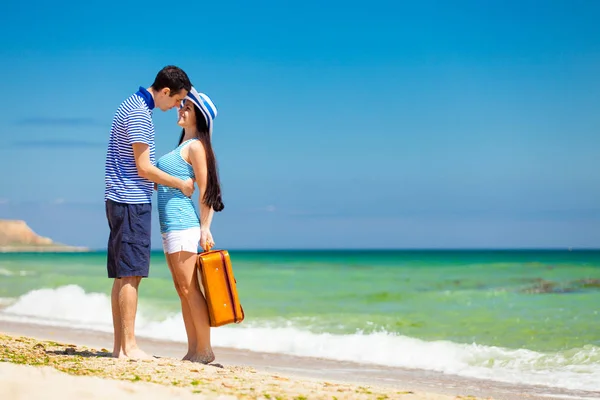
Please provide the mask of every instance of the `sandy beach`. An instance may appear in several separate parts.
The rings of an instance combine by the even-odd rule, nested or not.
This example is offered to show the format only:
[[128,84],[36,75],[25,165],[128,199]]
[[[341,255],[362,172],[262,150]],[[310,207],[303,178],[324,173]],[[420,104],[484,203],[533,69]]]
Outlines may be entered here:
[[81,399],[191,398],[290,399],[428,399],[433,400],[456,399],[575,399],[600,398],[600,393],[563,390],[532,386],[519,386],[490,381],[457,377],[418,370],[380,367],[304,357],[299,357],[217,348],[215,352],[222,367],[179,361],[178,356],[185,349],[182,343],[140,339],[140,345],[158,358],[151,361],[138,362],[111,358],[106,347],[110,345],[111,336],[105,333],[71,330],[63,328],[3,321],[1,326],[0,379],[0,398],[7,399],[44,398]]
[[234,399],[237,397],[224,395],[218,396],[203,396],[182,388],[143,382],[129,382],[121,380],[112,381],[107,379],[93,376],[77,376],[62,372],[52,367],[39,367],[6,363],[0,363],[0,397],[4,399],[18,400],[33,399],[95,399],[99,400],[108,398],[117,399],[125,398],[130,399],[206,399],[210,398],[223,399]]
[[439,400],[453,398],[448,396],[397,390],[391,387],[362,386],[342,383],[304,379],[258,371],[249,366],[216,366],[185,362],[169,357],[162,357],[147,361],[137,361],[111,358],[107,349],[96,349],[73,344],[39,340],[23,336],[0,335],[1,346],[0,359],[5,362],[0,365],[0,397],[4,399],[49,398],[125,398],[129,399],[146,398],[192,398],[193,394],[202,396],[193,398],[292,399],[370,399],[407,398]]

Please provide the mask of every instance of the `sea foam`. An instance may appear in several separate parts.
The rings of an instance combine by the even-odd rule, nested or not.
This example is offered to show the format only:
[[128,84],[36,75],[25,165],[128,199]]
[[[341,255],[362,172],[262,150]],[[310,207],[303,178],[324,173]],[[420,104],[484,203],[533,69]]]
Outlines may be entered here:
[[[308,356],[396,367],[418,368],[469,377],[482,378],[514,383],[533,384],[571,389],[600,390],[600,347],[591,345],[554,353],[542,353],[524,349],[512,349],[474,344],[464,344],[447,341],[427,341],[386,332],[345,334],[315,333],[292,324],[253,322],[250,317],[240,325],[223,326],[213,330],[212,339],[214,346],[302,356]],[[0,320],[16,321],[101,331],[112,332],[111,306],[109,297],[100,293],[86,293],[80,286],[71,285],[53,289],[41,289],[32,291],[17,299],[0,313]],[[160,320],[151,320],[152,310],[144,307],[142,302],[136,321],[136,331],[139,336],[181,342],[187,341],[181,314],[177,313]]]

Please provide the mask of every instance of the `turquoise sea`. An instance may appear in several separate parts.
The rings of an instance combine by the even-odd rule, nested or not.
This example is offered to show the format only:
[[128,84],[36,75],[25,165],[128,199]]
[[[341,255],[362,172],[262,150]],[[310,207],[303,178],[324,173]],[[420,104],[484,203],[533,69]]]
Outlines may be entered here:
[[[214,345],[256,350],[433,370],[466,376],[577,389],[600,390],[600,251],[238,251],[230,250],[230,254],[246,319],[242,324],[216,328],[212,333]],[[102,252],[67,254],[0,254],[0,320],[11,320],[112,331],[109,295],[112,282],[106,278],[106,254]],[[150,278],[142,281],[137,329],[140,335],[176,341],[186,341],[177,298],[162,252],[153,252]]]

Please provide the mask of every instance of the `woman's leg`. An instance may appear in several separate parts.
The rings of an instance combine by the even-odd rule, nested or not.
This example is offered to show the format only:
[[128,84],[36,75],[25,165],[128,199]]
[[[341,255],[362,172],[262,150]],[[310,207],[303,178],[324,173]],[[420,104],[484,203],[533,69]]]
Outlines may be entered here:
[[196,334],[196,343],[195,354],[188,359],[191,361],[207,363],[214,361],[214,356],[210,342],[210,329],[207,305],[198,283],[196,272],[196,265],[197,253],[181,251],[170,255],[173,274],[181,292],[181,297],[187,301],[191,318]]
[[187,353],[183,358],[183,360],[187,360],[194,355],[195,355],[197,346],[197,337],[191,315],[191,311],[188,302],[183,295],[175,273],[173,267],[173,263],[171,259],[174,254],[177,255],[177,253],[172,254],[165,254],[168,266],[172,274],[174,285],[179,296],[180,297],[182,313],[188,341],[188,349]]

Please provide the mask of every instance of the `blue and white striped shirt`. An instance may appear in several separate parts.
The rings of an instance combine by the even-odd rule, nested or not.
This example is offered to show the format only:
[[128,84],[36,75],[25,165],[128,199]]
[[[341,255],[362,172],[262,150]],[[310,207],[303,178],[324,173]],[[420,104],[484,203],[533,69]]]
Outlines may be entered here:
[[139,91],[128,98],[120,105],[115,114],[111,128],[105,167],[105,200],[109,199],[119,203],[138,204],[151,203],[153,191],[153,182],[139,176],[134,158],[133,143],[146,143],[149,147],[151,164],[155,164],[155,152],[154,127],[152,119],[152,111],[154,104],[151,94],[141,86]]

